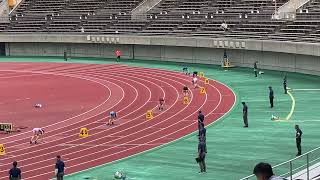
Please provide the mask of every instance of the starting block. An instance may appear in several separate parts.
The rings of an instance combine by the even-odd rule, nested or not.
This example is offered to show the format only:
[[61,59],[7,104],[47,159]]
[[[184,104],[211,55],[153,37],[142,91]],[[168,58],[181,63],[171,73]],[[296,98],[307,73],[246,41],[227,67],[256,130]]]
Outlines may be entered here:
[[200,94],[206,94],[206,91],[205,87],[200,87]]
[[146,114],[146,119],[149,120],[153,119],[153,114],[152,110],[148,110]]
[[185,105],[189,104],[189,97],[187,96],[185,96],[183,100],[183,104]]
[[0,155],[5,155],[6,153],[5,152],[5,148],[3,144],[0,144]]
[[205,84],[208,85],[209,83],[209,79],[207,78],[205,78]]
[[86,128],[81,128],[80,130],[79,137],[81,138],[85,138],[89,136],[88,129]]
[[199,76],[200,78],[204,78],[204,72],[199,72]]

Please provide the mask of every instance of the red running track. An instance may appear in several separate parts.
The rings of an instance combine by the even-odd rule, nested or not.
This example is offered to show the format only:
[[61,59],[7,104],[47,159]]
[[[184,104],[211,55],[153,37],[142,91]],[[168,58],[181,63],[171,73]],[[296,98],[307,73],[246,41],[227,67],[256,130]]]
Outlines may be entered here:
[[[7,154],[0,157],[0,180],[7,179],[7,174],[13,160],[17,160],[23,172],[24,179],[41,180],[51,179],[54,175],[55,156],[61,154],[66,164],[66,174],[77,172],[88,168],[107,163],[155,148],[180,138],[197,130],[197,111],[202,110],[206,117],[205,124],[209,124],[217,120],[229,111],[235,103],[235,95],[229,88],[218,82],[210,80],[210,85],[204,85],[202,80],[199,85],[206,87],[207,94],[201,95],[198,89],[192,89],[191,99],[188,105],[182,104],[182,89],[185,84],[191,86],[191,77],[179,73],[163,70],[133,67],[122,65],[102,65],[51,63],[1,63],[0,70],[0,88],[9,95],[1,97],[6,106],[0,113],[4,114],[8,111],[14,109],[14,118],[12,122],[19,126],[29,126],[21,132],[9,135],[0,135],[0,143],[5,144]],[[37,145],[30,145],[31,129],[40,126],[45,127],[46,132],[44,140]],[[114,126],[106,127],[108,112],[112,110],[116,111],[119,117]],[[159,97],[165,97],[166,103],[164,112],[160,112],[156,109]],[[79,137],[79,131],[82,126],[89,129],[89,137],[81,139]],[[154,109],[154,118],[148,122],[145,118],[145,112],[150,109]],[[43,104],[43,108],[34,110],[33,105],[39,101]],[[0,108],[5,107],[0,104]]]

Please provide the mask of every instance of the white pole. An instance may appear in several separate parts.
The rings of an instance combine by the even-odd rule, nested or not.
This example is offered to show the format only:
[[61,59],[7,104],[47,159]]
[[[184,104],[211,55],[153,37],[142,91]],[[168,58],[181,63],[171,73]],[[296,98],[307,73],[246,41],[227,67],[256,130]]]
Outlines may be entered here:
[[277,12],[277,0],[274,0],[275,4],[275,15]]

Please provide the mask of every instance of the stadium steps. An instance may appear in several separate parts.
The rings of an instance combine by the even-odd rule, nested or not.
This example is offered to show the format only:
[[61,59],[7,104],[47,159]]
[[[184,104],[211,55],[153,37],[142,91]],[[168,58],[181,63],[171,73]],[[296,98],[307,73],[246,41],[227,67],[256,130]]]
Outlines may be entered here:
[[51,24],[52,20],[49,18],[48,18],[46,23],[41,26],[40,29],[42,31],[46,31],[48,26]]
[[103,3],[100,7],[100,9],[99,7],[96,11],[95,9],[95,14],[98,15],[103,14],[104,10],[104,8],[108,6],[109,1],[105,1],[105,3]]

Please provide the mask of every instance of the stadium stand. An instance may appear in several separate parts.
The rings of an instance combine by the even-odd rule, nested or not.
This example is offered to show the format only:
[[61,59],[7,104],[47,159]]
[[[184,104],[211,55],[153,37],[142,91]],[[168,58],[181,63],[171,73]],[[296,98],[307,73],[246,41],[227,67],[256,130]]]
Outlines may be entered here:
[[[141,20],[131,19],[130,12],[142,2],[142,0],[112,0],[108,1],[100,0],[70,0],[66,1],[62,0],[51,1],[47,0],[24,0],[14,12],[10,16],[10,24],[4,23],[0,24],[0,31],[5,32],[39,32],[62,33],[66,32],[73,33],[127,34],[133,33],[144,35],[169,35],[192,36],[210,36],[214,37],[221,36],[227,37],[290,40],[295,41],[302,38],[312,41],[317,41],[320,35],[320,30],[318,30],[320,19],[320,3],[316,1],[312,1],[297,11],[296,19],[292,21],[280,20],[272,19],[275,9],[285,3],[287,0],[278,0],[276,5],[273,0],[217,0],[213,1],[209,0],[163,0],[146,14],[142,14],[147,18]],[[224,22],[227,26],[227,28],[220,27]]]

